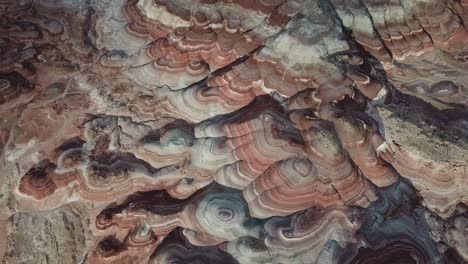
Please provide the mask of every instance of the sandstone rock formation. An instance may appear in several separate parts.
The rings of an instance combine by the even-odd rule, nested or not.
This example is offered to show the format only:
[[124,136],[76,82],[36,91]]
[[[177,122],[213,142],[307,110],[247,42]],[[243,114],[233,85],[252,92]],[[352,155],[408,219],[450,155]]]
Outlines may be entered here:
[[147,263],[158,264],[181,263],[281,263],[468,263],[468,40],[468,0],[20,0],[0,0],[0,234],[0,258],[2,263]]

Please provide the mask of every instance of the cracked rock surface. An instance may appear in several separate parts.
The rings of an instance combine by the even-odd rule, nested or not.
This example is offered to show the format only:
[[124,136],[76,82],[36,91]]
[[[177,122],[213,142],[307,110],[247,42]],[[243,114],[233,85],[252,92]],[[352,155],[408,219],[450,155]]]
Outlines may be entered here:
[[0,234],[0,259],[2,263],[150,263],[154,264],[193,263],[215,264],[410,263],[468,263],[468,76],[468,0],[82,0],[0,0]]

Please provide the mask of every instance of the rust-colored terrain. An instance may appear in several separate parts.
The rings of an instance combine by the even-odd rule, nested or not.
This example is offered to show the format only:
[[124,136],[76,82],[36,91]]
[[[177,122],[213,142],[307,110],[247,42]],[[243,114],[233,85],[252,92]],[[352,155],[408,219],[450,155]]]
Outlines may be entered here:
[[155,264],[353,264],[453,264],[468,263],[468,0],[0,0],[0,262],[7,264],[101,264],[148,263]]

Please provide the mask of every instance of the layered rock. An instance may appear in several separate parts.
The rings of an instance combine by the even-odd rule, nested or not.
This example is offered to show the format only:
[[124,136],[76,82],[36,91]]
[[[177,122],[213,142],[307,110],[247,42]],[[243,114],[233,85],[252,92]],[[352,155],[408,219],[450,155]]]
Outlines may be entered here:
[[87,0],[29,0],[0,2],[0,225],[7,238],[0,242],[0,256],[5,263],[41,262],[54,263],[251,263],[463,263],[468,261],[467,242],[467,130],[466,61],[468,2],[463,0],[270,0]]

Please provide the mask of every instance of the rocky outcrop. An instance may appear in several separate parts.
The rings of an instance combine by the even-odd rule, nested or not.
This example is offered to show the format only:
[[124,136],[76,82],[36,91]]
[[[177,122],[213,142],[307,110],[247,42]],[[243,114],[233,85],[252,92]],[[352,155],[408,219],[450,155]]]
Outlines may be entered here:
[[465,0],[219,0],[60,0],[0,1],[0,228],[6,238],[0,242],[0,257],[4,263],[191,263],[196,260],[205,263],[462,263],[467,262],[468,149],[466,71],[468,4]]

